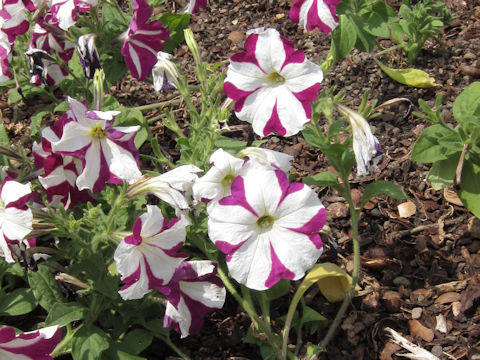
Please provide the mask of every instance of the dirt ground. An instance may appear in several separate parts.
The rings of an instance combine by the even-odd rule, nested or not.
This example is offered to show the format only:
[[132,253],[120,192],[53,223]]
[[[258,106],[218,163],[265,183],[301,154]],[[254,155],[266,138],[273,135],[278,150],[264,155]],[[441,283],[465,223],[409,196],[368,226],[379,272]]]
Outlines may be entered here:
[[[380,71],[371,55],[355,51],[326,74],[322,89],[344,90],[353,107],[358,106],[364,91],[369,91],[369,101],[377,99],[379,104],[397,98],[406,98],[410,100],[381,108],[381,115],[370,122],[386,153],[373,176],[351,179],[358,199],[366,185],[376,179],[392,181],[404,189],[414,213],[407,217],[400,217],[397,207],[402,201],[379,197],[369,203],[360,223],[362,267],[361,290],[350,306],[337,334],[321,359],[401,359],[396,354],[404,352],[385,337],[384,327],[391,327],[442,359],[480,359],[480,226],[469,211],[459,204],[452,190],[434,191],[425,180],[430,165],[410,162],[409,155],[418,136],[428,123],[412,115],[412,110],[418,110],[418,98],[433,106],[436,94],[442,91],[444,108],[442,115],[447,122],[452,122],[451,108],[454,100],[463,89],[474,81],[480,81],[480,1],[447,0],[447,6],[457,17],[444,31],[441,44],[428,40],[413,66],[433,76],[438,86],[431,89],[417,89],[397,84]],[[330,43],[329,36],[318,33],[307,33],[288,18],[289,5],[287,1],[261,0],[257,1],[219,0],[211,1],[208,9],[192,17],[191,28],[199,44],[203,59],[210,63],[228,60],[230,56],[243,49],[246,30],[262,26],[276,28],[312,61],[319,62],[326,57]],[[250,325],[248,317],[232,298],[228,297],[225,307],[209,315],[202,333],[181,340],[173,335],[176,345],[194,359],[260,359],[258,347],[242,341]],[[335,249],[325,238],[325,251],[319,261],[332,261],[350,271],[353,265],[351,235],[346,202],[332,189],[318,188],[318,193],[327,210],[331,241],[339,246]],[[285,139],[270,135],[265,146],[294,156],[294,171],[298,179],[327,170],[328,165],[324,156],[298,136]],[[130,106],[147,104],[173,98],[175,93],[163,94],[155,93],[151,85],[137,82],[128,75],[119,85],[111,89],[122,104]],[[3,93],[0,98],[3,121],[10,135],[18,141],[29,143],[29,117],[41,103],[31,107],[21,103],[16,109],[9,108]],[[330,304],[316,290],[310,290],[305,303],[329,319],[333,319],[340,304]],[[156,343],[143,356],[154,359],[176,359],[175,354],[162,343]],[[192,67],[193,60],[184,44],[175,51],[176,58],[187,73]],[[174,141],[159,122],[151,128],[162,137],[162,143],[175,156]],[[383,59],[393,67],[407,68],[406,58],[399,52]],[[286,313],[288,298],[272,302],[273,318]],[[304,346],[320,343],[327,329],[303,338]],[[402,1],[385,1],[396,9]],[[148,117],[157,116],[161,110],[149,112]],[[179,111],[179,122],[188,115]],[[292,332],[291,341],[296,342],[296,336]]]

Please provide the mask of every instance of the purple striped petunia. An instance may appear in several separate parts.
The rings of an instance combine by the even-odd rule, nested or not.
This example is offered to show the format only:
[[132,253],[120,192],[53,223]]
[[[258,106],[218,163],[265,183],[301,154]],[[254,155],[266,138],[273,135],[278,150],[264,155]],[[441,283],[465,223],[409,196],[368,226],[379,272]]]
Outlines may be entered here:
[[22,0],[0,0],[0,31],[4,32],[8,37],[8,42],[13,43],[17,35],[23,34],[27,32],[29,28],[29,23],[26,14],[27,10]]
[[208,1],[206,0],[189,0],[188,4],[182,12],[192,14],[199,12],[202,8],[206,8],[208,4]]
[[325,224],[326,212],[324,207],[313,190],[302,183],[289,183],[287,176],[282,170],[265,170],[257,167],[249,170],[245,175],[236,177],[231,186],[231,196],[224,197],[212,206],[207,208],[209,214],[208,227],[209,237],[220,250],[227,255],[227,263],[230,273],[235,280],[248,287],[257,290],[262,290],[272,287],[281,279],[296,280],[304,276],[305,272],[313,266],[321,254],[323,247],[319,232]]
[[164,218],[159,207],[147,205],[147,211],[136,220],[133,227],[133,234],[120,242],[114,254],[117,270],[122,275],[121,279],[125,284],[119,292],[124,300],[140,299],[154,288],[167,284],[172,278],[176,270],[187,257],[177,252],[185,241],[187,220],[183,217],[174,219],[169,222]]
[[147,23],[152,13],[150,6],[145,0],[133,0],[133,16],[129,27],[126,33],[124,43],[120,53],[124,56],[126,65],[137,80],[143,80],[150,75],[153,67],[157,61],[157,53],[163,49],[163,43],[169,39],[169,31],[161,22],[157,20]]
[[305,27],[309,32],[317,28],[323,33],[328,34],[338,25],[338,18],[336,14],[336,6],[339,4],[340,0],[295,0],[290,10],[289,15],[292,20],[300,25]]
[[82,158],[83,170],[76,180],[76,184],[79,190],[90,189],[94,193],[100,192],[105,186],[107,182],[118,184],[124,180],[131,184],[140,178],[141,174],[138,165],[138,151],[134,144],[134,139],[140,127],[138,126],[112,127],[118,111],[89,111],[85,105],[72,98],[67,98],[74,121],[67,122],[63,128],[62,136],[59,140],[52,143],[52,152]]
[[7,360],[13,359],[24,360],[53,360],[51,354],[62,338],[62,333],[60,327],[55,325],[34,331],[16,334],[13,327],[6,327],[0,328],[0,358]]
[[275,132],[282,136],[290,136],[298,133],[311,118],[311,102],[316,99],[323,76],[323,72],[319,66],[306,59],[303,52],[294,50],[292,43],[283,37],[274,29],[261,29],[251,30],[245,44],[246,51],[234,55],[231,59],[224,85],[224,90],[228,97],[236,101],[235,106],[235,112],[238,118],[252,124],[255,133],[263,137]]
[[225,302],[226,292],[224,285],[216,275],[217,271],[216,263],[208,260],[194,261],[183,262],[176,271],[171,281],[168,285],[156,288],[166,295],[168,301],[165,312],[164,323],[164,328],[172,328],[180,334],[182,338],[200,331],[203,326],[203,319],[205,315],[214,310],[222,308]]

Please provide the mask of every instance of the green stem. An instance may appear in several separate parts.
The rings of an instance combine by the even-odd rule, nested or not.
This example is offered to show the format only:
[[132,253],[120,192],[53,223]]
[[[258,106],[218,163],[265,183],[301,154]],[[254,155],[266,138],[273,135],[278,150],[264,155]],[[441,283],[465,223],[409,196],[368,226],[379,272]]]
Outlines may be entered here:
[[349,205],[352,225],[353,241],[353,246],[354,260],[352,276],[352,282],[348,291],[347,295],[343,301],[340,308],[337,313],[336,316],[325,337],[319,345],[321,348],[325,349],[328,344],[333,337],[355,293],[355,290],[359,280],[360,266],[360,248],[358,236],[358,229],[359,213],[355,208],[351,192],[351,189],[348,182],[348,177],[344,177],[342,180],[344,185],[345,195],[347,201]]
[[183,359],[186,360],[190,360],[190,357],[184,353],[173,343],[169,337],[162,336],[161,334],[155,333],[154,335],[158,338],[162,340],[164,342],[173,350]]
[[374,57],[376,58],[380,56],[393,51],[404,47],[401,45],[396,45],[389,48],[383,50],[375,54]]
[[169,105],[177,105],[181,103],[182,99],[171,99],[173,100],[164,101],[135,107],[131,108],[129,108],[133,110],[146,111],[159,108],[162,108]]
[[59,343],[51,354],[52,359],[53,358],[70,353],[70,351],[66,348],[70,346],[70,343],[72,339],[75,332],[76,331],[72,331],[72,328],[70,324],[66,325],[67,333],[65,337]]

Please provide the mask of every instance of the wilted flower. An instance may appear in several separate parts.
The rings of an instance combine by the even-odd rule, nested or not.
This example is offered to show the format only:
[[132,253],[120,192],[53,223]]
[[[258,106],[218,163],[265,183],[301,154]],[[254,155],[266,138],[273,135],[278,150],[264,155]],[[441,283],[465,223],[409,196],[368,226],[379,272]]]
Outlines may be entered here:
[[232,195],[221,199],[214,205],[207,208],[209,216],[208,225],[209,237],[221,251],[227,255],[227,265],[230,273],[235,280],[248,287],[257,290],[262,290],[272,287],[281,279],[297,280],[304,276],[306,270],[312,267],[322,253],[323,247],[319,232],[325,223],[326,211],[314,191],[302,183],[290,183],[285,173],[280,170],[271,171],[259,168],[252,168],[243,176],[238,176],[233,182],[231,188]]
[[182,10],[182,12],[192,14],[196,13],[201,9],[207,7],[208,3],[208,1],[206,0],[189,0],[189,2],[186,7],[186,8]]
[[43,50],[31,48],[29,48],[25,53],[30,65],[30,72],[32,75],[29,81],[37,86],[42,84],[54,86],[58,85],[68,74],[66,70],[56,63],[55,59]]
[[357,175],[362,176],[368,175],[372,171],[372,167],[380,161],[383,151],[377,138],[373,135],[369,125],[365,118],[358,113],[340,104],[334,104],[343,115],[347,117],[351,125],[353,134],[353,148],[357,164]]
[[262,137],[274,132],[282,136],[290,136],[299,132],[310,119],[311,115],[311,102],[315,100],[323,77],[322,68],[306,59],[302,51],[294,51],[293,44],[280,35],[275,29],[262,29],[249,30],[249,35],[245,43],[246,52],[235,54],[231,59],[224,85],[226,95],[236,101],[235,112],[238,118],[252,124],[255,132]]
[[134,184],[130,186],[126,195],[127,198],[135,197],[140,195],[151,194],[166,202],[179,211],[187,210],[190,208],[188,199],[194,182],[198,178],[197,173],[202,172],[202,169],[190,164],[181,166],[155,177],[149,178],[142,178]]
[[96,69],[101,69],[99,57],[95,43],[95,34],[87,34],[79,37],[77,43],[77,52],[79,56],[80,63],[84,71],[85,77],[89,79],[93,79]]
[[206,314],[216,309],[222,308],[224,304],[226,295],[226,291],[221,281],[216,275],[217,271],[216,267],[216,263],[205,260],[203,261],[195,261],[183,262],[176,271],[171,281],[168,285],[159,288],[157,289],[166,295],[168,302],[166,308],[164,319],[164,327],[172,328],[180,334],[182,338],[200,331],[203,325],[203,319]]
[[30,183],[22,184],[7,177],[3,182],[0,189],[0,248],[3,252],[4,257],[6,262],[12,263],[14,261],[11,249],[11,244],[17,244],[25,238],[33,229],[33,216],[31,211],[26,204],[31,198],[32,193]]
[[105,182],[119,183],[123,180],[130,184],[136,181],[141,175],[138,165],[138,151],[134,144],[134,138],[140,127],[138,126],[112,127],[118,111],[89,111],[85,105],[72,98],[67,98],[74,121],[67,122],[63,128],[62,137],[57,141],[52,143],[52,151],[81,158],[83,163],[83,170],[76,180],[76,185],[80,190],[89,189],[94,193],[101,191],[105,186]]
[[328,34],[338,25],[338,18],[336,14],[336,6],[339,4],[340,0],[295,0],[290,10],[289,15],[292,20],[300,25],[305,27],[309,32],[317,28],[322,32]]
[[2,359],[15,360],[53,360],[51,354],[61,340],[62,335],[60,327],[56,325],[29,332],[16,334],[13,327],[8,327],[0,328],[0,356]]
[[139,80],[144,80],[150,73],[157,60],[157,53],[163,49],[163,42],[167,41],[169,37],[169,31],[161,22],[157,20],[147,23],[152,13],[150,6],[145,0],[133,0],[133,16],[129,27],[125,35],[126,37],[121,52],[124,57],[127,66],[131,72],[133,77]]
[[177,88],[177,84],[179,76],[179,74],[175,65],[171,60],[172,55],[164,52],[157,52],[157,62],[152,69],[152,74],[154,87],[156,91],[164,90],[170,88]]
[[187,257],[177,252],[185,240],[187,223],[183,217],[174,219],[169,222],[164,218],[159,207],[147,205],[147,211],[136,220],[133,227],[133,234],[120,242],[114,254],[114,258],[117,266],[117,271],[122,275],[121,279],[125,284],[119,292],[122,298],[126,300],[139,299],[156,287],[167,284],[171,279],[175,271]]

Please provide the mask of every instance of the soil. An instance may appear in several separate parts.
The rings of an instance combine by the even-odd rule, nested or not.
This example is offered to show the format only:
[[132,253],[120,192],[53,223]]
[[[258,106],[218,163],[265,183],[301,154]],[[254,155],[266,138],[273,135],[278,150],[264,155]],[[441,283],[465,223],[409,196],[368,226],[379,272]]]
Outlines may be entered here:
[[[432,107],[437,93],[442,92],[444,109],[442,115],[447,122],[453,123],[451,111],[453,102],[460,92],[471,83],[480,79],[480,1],[447,0],[447,6],[457,17],[444,30],[440,43],[428,40],[413,66],[433,76],[438,86],[430,89],[418,89],[398,84],[385,75],[373,61],[372,55],[355,51],[326,74],[321,90],[333,88],[335,93],[343,89],[353,108],[360,104],[362,94],[367,90],[369,101],[377,100],[379,105],[396,98],[405,98],[409,100],[382,107],[380,116],[370,122],[384,150],[384,158],[372,176],[360,178],[353,176],[354,195],[359,199],[363,190],[371,181],[380,179],[394,182],[403,188],[408,197],[408,205],[415,213],[401,217],[397,206],[405,202],[379,196],[370,202],[362,216],[360,227],[362,264],[360,291],[353,300],[336,335],[321,359],[397,359],[404,351],[387,339],[384,329],[387,325],[442,359],[480,359],[480,224],[459,202],[452,189],[434,191],[425,179],[430,166],[409,161],[409,155],[418,136],[428,124],[411,113],[418,110],[418,100],[423,99]],[[242,50],[246,31],[260,26],[276,28],[312,61],[319,62],[326,57],[330,44],[329,36],[317,32],[309,34],[288,18],[290,4],[286,1],[261,0],[257,1],[220,0],[211,2],[208,9],[192,17],[191,26],[199,45],[203,59],[210,63],[227,61],[232,55]],[[231,297],[227,297],[225,306],[208,317],[201,333],[182,339],[173,334],[175,345],[194,359],[261,359],[258,346],[244,343],[244,338],[251,325],[249,318]],[[327,210],[329,233],[324,237],[325,251],[319,261],[334,262],[348,271],[352,270],[352,244],[347,204],[332,188],[316,188]],[[325,157],[299,135],[286,139],[270,135],[265,146],[294,156],[294,172],[297,180],[329,169]],[[174,98],[176,93],[161,94],[155,92],[150,84],[140,84],[127,75],[119,85],[110,89],[122,104],[129,106],[142,105]],[[25,144],[29,143],[29,117],[45,103],[28,106],[21,103],[15,108],[8,108],[4,93],[0,98],[4,124],[12,138]],[[305,303],[329,319],[333,319],[340,304],[329,303],[313,288],[307,294]],[[184,45],[175,50],[176,59],[195,82],[191,56]],[[151,127],[162,139],[162,143],[173,158],[177,155],[171,135],[159,122]],[[271,303],[275,330],[282,329],[275,317],[286,313],[289,299],[283,298]],[[153,345],[149,354],[157,353],[153,358],[176,359],[174,352],[161,343]],[[381,59],[392,67],[407,68],[406,57],[398,52]],[[321,329],[309,336],[304,336],[301,355],[309,344],[319,344],[327,330]],[[390,0],[388,4],[397,9],[402,1]],[[161,114],[161,109],[146,114],[150,118]],[[184,121],[188,114],[179,111],[179,121]],[[291,333],[290,342],[296,343],[296,333]],[[232,123],[239,123],[232,114]],[[381,46],[388,47],[390,42],[386,41]]]

